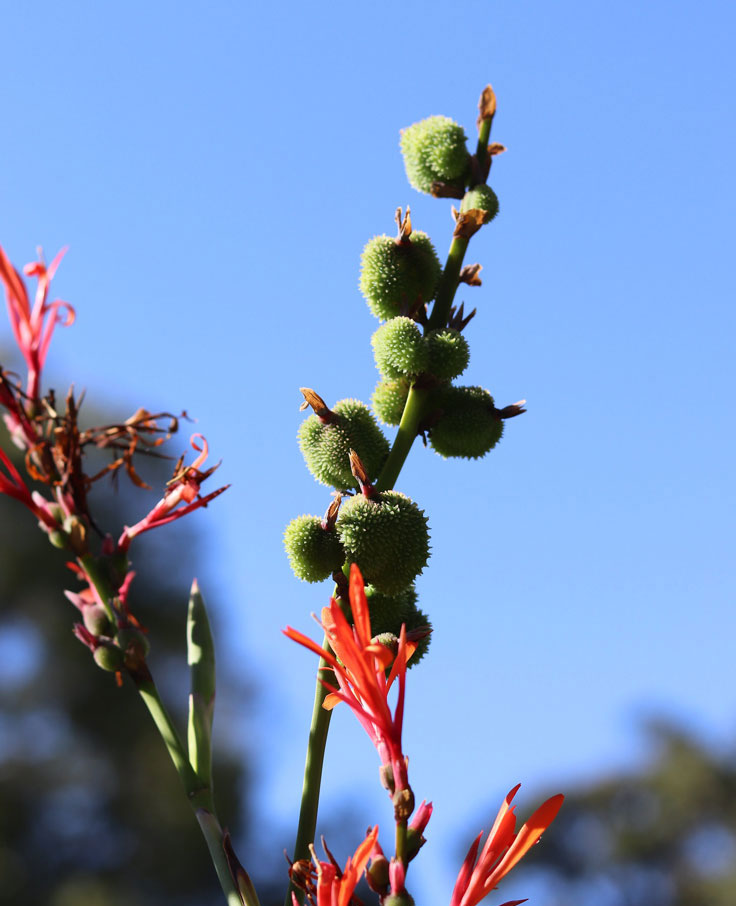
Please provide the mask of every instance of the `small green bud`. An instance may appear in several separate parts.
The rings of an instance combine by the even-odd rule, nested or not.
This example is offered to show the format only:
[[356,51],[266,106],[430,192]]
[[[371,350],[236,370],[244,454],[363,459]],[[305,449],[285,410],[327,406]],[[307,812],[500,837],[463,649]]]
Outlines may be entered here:
[[301,425],[298,432],[299,445],[309,470],[320,483],[342,490],[355,489],[359,485],[351,470],[349,455],[351,449],[357,452],[370,479],[375,479],[388,455],[389,445],[371,412],[365,404],[353,399],[345,399],[335,405],[328,422],[316,415],[309,416]]
[[492,449],[501,437],[503,432],[503,423],[495,414],[493,397],[481,387],[447,387],[437,400],[444,413],[429,432],[429,442],[435,452],[444,457],[480,458]]
[[345,559],[345,555],[336,532],[324,529],[319,516],[303,515],[291,521],[284,532],[284,544],[293,571],[298,578],[308,582],[320,582],[327,578],[337,569],[341,568]]
[[82,611],[82,616],[84,624],[88,631],[95,637],[111,635],[112,625],[105,607],[98,603],[85,606]]
[[367,243],[362,253],[361,264],[360,289],[374,315],[383,321],[401,314],[407,314],[434,298],[441,271],[440,263],[435,250],[428,236],[420,231],[413,231],[410,236],[400,241],[385,235],[375,237]]
[[440,116],[432,116],[402,130],[400,144],[409,183],[420,192],[431,194],[433,183],[438,182],[463,184],[469,165],[469,155],[466,145],[466,138],[463,128],[448,117]]
[[124,654],[126,663],[131,666],[135,666],[140,662],[144,661],[150,650],[150,644],[145,634],[132,626],[128,626],[118,630],[115,636],[115,642]]
[[371,858],[370,866],[366,870],[366,880],[371,890],[381,895],[385,895],[388,891],[390,882],[389,869],[389,860],[382,854]]
[[452,328],[446,327],[431,332],[426,336],[429,358],[427,372],[440,380],[451,380],[462,374],[469,362],[469,346],[466,339],[459,331]]
[[372,405],[382,422],[388,425],[399,426],[409,392],[409,382],[403,379],[391,381],[382,381],[377,384],[372,397]]
[[344,502],[337,523],[337,529],[348,559],[359,566],[365,580],[385,594],[392,595],[404,590],[423,569],[429,558],[429,536],[426,518],[423,511],[409,498],[397,491],[385,491],[370,499],[358,494]]
[[384,378],[393,379],[415,376],[426,370],[428,359],[428,347],[416,322],[410,318],[401,316],[394,318],[386,322],[373,334],[372,341],[377,368]]
[[464,196],[461,203],[460,212],[464,213],[471,210],[480,210],[485,212],[484,223],[488,223],[496,217],[499,211],[499,201],[495,192],[487,185],[481,184],[468,191]]
[[391,893],[382,900],[382,906],[414,906],[415,901],[411,895],[408,892],[404,891],[402,893],[398,894]]
[[93,655],[94,660],[99,667],[104,670],[110,672],[116,672],[123,669],[124,665],[124,655],[121,649],[110,644],[101,644],[94,650]]
[[48,531],[48,537],[50,542],[54,547],[62,550],[66,548],[68,543],[68,538],[67,533],[60,529]]

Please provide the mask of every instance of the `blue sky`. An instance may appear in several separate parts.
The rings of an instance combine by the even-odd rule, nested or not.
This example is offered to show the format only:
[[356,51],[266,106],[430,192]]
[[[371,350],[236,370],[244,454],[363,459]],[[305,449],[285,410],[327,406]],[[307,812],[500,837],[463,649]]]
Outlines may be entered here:
[[[360,251],[371,235],[392,231],[394,207],[411,203],[415,227],[428,231],[443,257],[452,231],[448,203],[418,195],[406,182],[398,148],[398,129],[430,114],[452,115],[472,136],[479,91],[491,80],[500,99],[493,137],[510,148],[492,169],[502,214],[472,241],[467,260],[483,263],[483,285],[459,296],[480,311],[468,330],[472,363],[463,381],[488,387],[501,405],[526,397],[530,412],[510,423],[500,447],[482,462],[443,461],[417,444],[399,483],[429,514],[434,554],[418,588],[436,629],[430,658],[411,675],[406,731],[415,793],[435,801],[424,883],[449,892],[460,842],[473,837],[483,802],[491,809],[521,779],[521,815],[532,808],[534,787],[570,784],[643,756],[636,720],[656,709],[677,716],[717,740],[732,735],[736,703],[733,675],[733,229],[734,223],[732,5],[725,2],[458,2],[378,2],[368,5],[304,4],[17,4],[6,7],[1,72],[5,131],[0,186],[0,241],[17,263],[71,245],[54,288],[77,308],[77,325],[56,337],[48,372],[120,407],[185,408],[196,417],[233,489],[197,518],[208,556],[191,569],[208,578],[227,630],[221,644],[254,677],[268,678],[260,704],[260,803],[280,825],[297,802],[313,687],[314,663],[279,635],[287,622],[305,630],[331,588],[301,585],[290,573],[281,545],[282,528],[295,514],[324,511],[328,495],[306,473],[295,441],[301,385],[313,386],[329,403],[345,397],[369,398],[376,379],[369,340],[376,325],[357,289]],[[326,806],[356,801],[365,822],[390,822],[371,747],[341,714],[327,758]],[[508,879],[501,894],[523,896]]]

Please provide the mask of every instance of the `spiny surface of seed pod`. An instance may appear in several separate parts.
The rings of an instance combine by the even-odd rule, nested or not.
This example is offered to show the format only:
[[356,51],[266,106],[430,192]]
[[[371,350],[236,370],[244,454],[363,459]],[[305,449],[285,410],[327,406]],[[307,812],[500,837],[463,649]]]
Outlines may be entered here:
[[393,595],[405,589],[421,572],[429,557],[429,533],[425,513],[409,498],[397,491],[384,491],[371,498],[357,495],[344,502],[337,523],[337,529],[348,559],[359,566],[365,580],[384,594]]
[[[406,625],[407,632],[425,626],[431,629],[431,624],[425,613],[417,607],[417,595],[413,584],[398,594],[390,596],[381,593],[375,587],[368,585],[365,589],[370,614],[371,630],[375,635],[388,633],[398,638],[402,624]],[[428,649],[431,639],[431,633],[420,640],[416,650],[408,662],[410,668],[422,658]]]
[[323,529],[321,517],[309,515],[301,515],[290,522],[284,533],[284,545],[293,571],[298,578],[311,583],[323,581],[343,565],[345,556],[336,531]]
[[400,143],[408,180],[413,187],[419,191],[431,194],[433,182],[458,182],[464,178],[469,166],[469,155],[466,145],[466,138],[463,128],[450,118],[443,116],[432,116],[402,130]]
[[374,315],[382,321],[418,309],[434,297],[441,271],[441,266],[435,250],[427,234],[415,230],[409,237],[400,242],[386,235],[376,236],[367,243],[362,253],[361,264],[360,289]]
[[407,317],[396,317],[382,324],[372,336],[372,344],[377,367],[383,378],[396,379],[403,377],[413,377],[425,371],[428,363],[428,346],[416,322]]
[[444,457],[480,458],[492,449],[501,437],[503,432],[503,423],[494,413],[494,405],[493,396],[481,387],[446,387],[436,401],[444,413],[429,431],[429,442],[435,452]]
[[451,380],[463,373],[469,362],[469,346],[466,339],[459,331],[452,328],[447,327],[430,332],[426,337],[428,352],[428,361],[427,372],[440,380]]
[[487,185],[481,184],[468,191],[463,197],[460,209],[461,214],[474,209],[480,210],[485,212],[484,223],[488,223],[495,218],[499,211],[499,200],[494,191]]
[[398,379],[391,381],[382,381],[378,383],[374,391],[371,402],[373,407],[381,421],[388,425],[399,426],[409,391],[409,382],[404,379]]
[[346,399],[335,404],[332,411],[335,420],[325,423],[316,415],[309,416],[301,425],[298,432],[298,442],[308,468],[317,481],[340,490],[357,489],[358,483],[351,472],[349,454],[351,449],[357,452],[371,481],[377,476],[389,452],[389,444],[368,407],[358,400]]

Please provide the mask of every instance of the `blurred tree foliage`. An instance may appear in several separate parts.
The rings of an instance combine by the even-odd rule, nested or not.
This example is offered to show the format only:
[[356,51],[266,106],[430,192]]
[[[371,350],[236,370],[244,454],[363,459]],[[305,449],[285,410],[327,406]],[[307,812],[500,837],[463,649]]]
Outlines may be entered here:
[[[79,614],[61,592],[78,586],[62,552],[54,549],[21,504],[0,496],[0,904],[61,906],[157,906],[220,902],[222,898],[205,846],[164,747],[131,684],[117,689],[113,675],[98,670],[87,650],[72,636],[71,627]],[[189,590],[193,525],[175,525],[143,537],[132,549],[134,568],[139,570],[129,599],[134,612],[150,630],[152,671],[183,734],[188,685],[185,648],[186,603]],[[224,823],[231,826],[242,812],[246,783],[242,752],[222,738],[216,741],[215,791]],[[92,493],[108,505],[92,507],[101,525],[113,531],[143,515],[159,497],[128,487],[124,478],[116,496],[106,482]],[[170,474],[171,463],[147,472],[157,491]],[[0,441],[8,449],[6,435]]]
[[578,790],[569,790],[561,813],[534,854],[535,870],[543,874],[543,889],[551,894],[551,903],[569,906],[734,906],[736,902],[736,752],[716,752],[684,730],[666,722],[653,722],[649,728],[655,747],[655,757],[639,773],[620,773]]

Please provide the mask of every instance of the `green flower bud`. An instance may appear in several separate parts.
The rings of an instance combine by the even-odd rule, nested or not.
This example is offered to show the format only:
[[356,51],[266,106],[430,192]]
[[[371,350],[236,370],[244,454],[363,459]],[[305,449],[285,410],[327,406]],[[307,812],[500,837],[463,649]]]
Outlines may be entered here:
[[402,130],[400,144],[409,183],[419,191],[431,194],[433,182],[463,182],[469,166],[469,155],[466,145],[466,138],[463,128],[448,117],[440,116],[432,116]]
[[104,670],[110,672],[115,672],[123,669],[124,665],[124,654],[119,648],[109,644],[102,644],[94,650],[93,655],[94,660],[99,667]]
[[434,298],[441,271],[441,266],[435,250],[428,236],[420,231],[413,231],[409,237],[400,241],[385,235],[375,237],[368,242],[363,251],[361,261],[360,289],[374,315],[383,321],[408,312]]
[[486,212],[484,223],[488,223],[495,218],[499,211],[499,202],[496,193],[487,185],[481,184],[468,191],[464,196],[461,203],[460,212],[463,213],[474,209]]
[[469,362],[469,347],[466,339],[460,332],[452,328],[447,327],[430,332],[426,338],[429,356],[427,372],[440,380],[451,380],[462,374]]
[[409,382],[403,379],[392,381],[382,381],[377,384],[372,397],[372,405],[382,422],[388,425],[399,426],[408,395],[409,389]]
[[138,663],[144,661],[150,650],[150,644],[146,635],[139,630],[131,626],[128,626],[118,630],[115,636],[115,642],[124,653],[126,662],[130,661],[132,667]]
[[284,544],[293,571],[299,579],[313,583],[325,580],[336,570],[341,568],[345,559],[345,555],[336,532],[324,529],[319,516],[303,515],[291,521],[284,532]]
[[503,432],[503,422],[495,415],[493,397],[481,387],[447,387],[440,396],[438,402],[443,412],[442,416],[429,432],[429,441],[435,452],[444,457],[480,458],[492,449],[501,437]]
[[373,334],[372,341],[377,368],[384,378],[395,379],[408,376],[415,376],[426,370],[428,359],[428,347],[416,322],[407,317],[396,317],[386,322]]
[[50,542],[54,547],[62,550],[66,548],[68,543],[68,537],[67,533],[60,529],[48,531],[48,537]]
[[[407,632],[420,627],[432,627],[425,613],[417,607],[417,594],[413,585],[392,596],[383,594],[369,584],[365,589],[369,609],[372,632],[376,635],[388,634],[392,637],[399,638],[402,623],[406,626]],[[409,669],[419,662],[429,648],[431,633],[420,640],[416,650],[408,662]]]
[[105,607],[98,603],[85,606],[82,611],[83,622],[88,631],[95,637],[111,634],[112,625]]
[[423,511],[405,495],[395,491],[385,491],[370,499],[358,494],[344,502],[337,523],[337,529],[348,559],[358,564],[365,580],[384,594],[393,595],[405,589],[423,569],[429,557],[429,536],[426,518]]
[[405,891],[399,894],[391,893],[382,900],[382,906],[414,906],[415,902],[412,896],[407,892]]
[[301,425],[298,432],[299,445],[309,470],[320,483],[342,490],[355,489],[359,485],[350,470],[349,452],[352,448],[357,452],[370,479],[374,479],[378,474],[389,452],[389,444],[367,406],[361,402],[350,398],[336,403],[327,423],[315,415],[309,416]]

